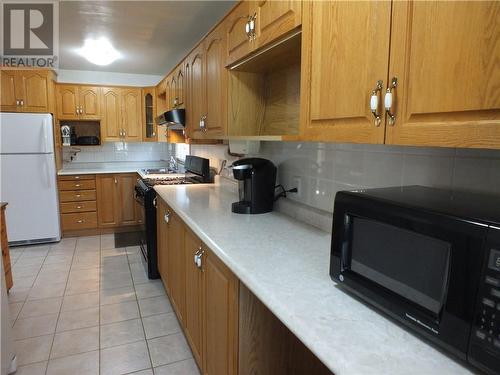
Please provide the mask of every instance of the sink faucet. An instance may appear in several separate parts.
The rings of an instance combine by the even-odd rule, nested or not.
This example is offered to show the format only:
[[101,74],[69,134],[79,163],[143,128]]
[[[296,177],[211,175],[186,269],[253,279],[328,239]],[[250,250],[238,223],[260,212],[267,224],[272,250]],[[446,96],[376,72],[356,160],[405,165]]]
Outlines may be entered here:
[[170,156],[169,165],[169,169],[176,171],[178,170],[178,163],[174,156]]

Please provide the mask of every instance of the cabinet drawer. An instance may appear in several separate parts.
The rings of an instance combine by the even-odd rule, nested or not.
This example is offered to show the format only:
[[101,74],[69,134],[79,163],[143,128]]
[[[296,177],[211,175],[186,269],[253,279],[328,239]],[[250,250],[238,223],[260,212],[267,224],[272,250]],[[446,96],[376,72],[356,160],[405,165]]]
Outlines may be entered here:
[[86,180],[95,180],[95,175],[91,174],[86,174],[84,175],[62,175],[57,178],[61,181]]
[[82,190],[80,191],[61,191],[60,194],[60,201],[63,202],[87,201],[97,200],[96,199],[96,191],[94,190]]
[[97,228],[97,212],[87,212],[85,213],[69,213],[61,214],[62,227],[63,231],[65,230],[69,230],[88,229]]
[[71,202],[61,203],[61,213],[67,213],[88,212],[95,212],[96,210],[96,201],[84,201],[82,202]]
[[76,180],[72,181],[59,181],[59,188],[61,191],[68,190],[84,190],[95,189],[95,180]]

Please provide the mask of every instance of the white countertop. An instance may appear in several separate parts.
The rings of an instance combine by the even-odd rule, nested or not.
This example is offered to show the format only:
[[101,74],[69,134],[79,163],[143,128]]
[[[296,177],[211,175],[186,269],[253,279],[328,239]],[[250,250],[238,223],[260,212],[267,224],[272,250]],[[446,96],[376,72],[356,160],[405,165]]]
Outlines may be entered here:
[[344,292],[329,278],[330,245],[330,234],[321,231],[276,212],[260,215],[241,215],[231,213],[231,202],[238,200],[235,193],[218,185],[155,186],[155,190],[198,236],[273,313],[336,375],[357,374],[440,374],[471,374],[470,370]]
[[58,175],[88,174],[124,173],[131,173],[135,172],[139,173],[141,169],[150,168],[165,167],[168,163],[164,161],[149,161],[145,162],[115,162],[101,163],[97,162],[89,163],[70,163],[64,164],[62,169],[58,171]]

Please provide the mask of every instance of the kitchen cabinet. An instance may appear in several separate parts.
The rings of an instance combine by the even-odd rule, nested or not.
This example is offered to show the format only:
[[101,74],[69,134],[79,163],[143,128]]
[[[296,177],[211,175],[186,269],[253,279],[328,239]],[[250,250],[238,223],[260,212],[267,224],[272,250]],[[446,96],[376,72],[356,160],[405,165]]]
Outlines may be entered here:
[[143,113],[142,111],[143,119],[143,141],[149,142],[150,141],[156,142],[158,139],[158,131],[157,126],[155,121],[156,113],[156,91],[154,87],[151,87],[142,89],[142,101]]
[[96,179],[95,175],[65,175],[58,177],[58,184],[60,205],[61,223],[63,234],[68,234],[84,230],[93,230],[97,229],[98,223],[96,197]]
[[176,78],[176,92],[177,106],[182,106],[186,103],[184,101],[185,99],[185,78],[184,80],[185,72],[185,64],[183,60],[177,69]]
[[417,2],[396,2],[392,3],[392,22],[389,79],[397,78],[397,86],[393,89],[395,121],[387,121],[386,143],[407,145],[488,148],[500,148],[500,71],[498,61],[500,46],[498,42],[500,3],[495,1],[485,2]]
[[180,218],[172,211],[169,211],[168,218],[168,230],[167,275],[172,304],[182,325],[185,324],[186,298],[185,290],[186,282],[185,254],[184,247],[184,225]]
[[277,39],[301,25],[302,19],[302,1],[286,0],[282,1],[264,0],[257,0],[252,3],[253,7],[249,15],[254,18],[254,32],[255,44],[255,48],[261,47]]
[[13,285],[13,281],[11,265],[10,254],[8,242],[5,214],[6,207],[8,203],[0,202],[0,242],[2,254],[2,258],[4,274],[3,277],[5,277],[7,292],[11,289]]
[[202,138],[202,133],[204,130],[204,126],[202,121],[205,114],[204,74],[204,67],[203,44],[200,44],[197,48],[193,50],[189,57],[189,75],[188,82],[189,88],[188,97],[189,95],[188,115],[190,119],[189,125],[186,130],[187,132],[187,136],[191,138]]
[[188,93],[189,101],[188,109],[191,120],[188,127],[188,137],[195,139],[216,139],[225,134],[227,114],[226,112],[227,98],[227,73],[224,63],[224,57],[226,46],[225,31],[225,25],[221,24],[209,34],[199,46],[193,50],[189,58],[189,70],[188,81],[189,89]]
[[[387,83],[386,79],[389,61],[389,52],[391,9],[391,2],[329,2],[304,2],[302,47],[304,59],[302,66],[302,87],[304,91],[301,94],[302,138],[313,141],[324,141],[378,143],[384,143],[385,123],[381,115],[383,88]],[[370,110],[370,96],[374,89],[379,101],[377,112],[381,117],[378,122]],[[378,80],[382,81],[381,87],[376,89]]]
[[170,83],[169,88],[170,92],[169,96],[170,102],[169,107],[172,109],[177,107],[178,100],[177,95],[177,85],[175,72],[173,72],[170,78]]
[[185,331],[186,337],[191,347],[193,355],[199,367],[203,366],[202,358],[203,332],[202,330],[203,326],[202,320],[203,316],[202,299],[203,289],[202,290],[203,276],[198,265],[195,261],[198,257],[202,257],[203,252],[202,243],[194,233],[186,227],[185,230],[185,240],[184,244],[186,277],[186,301],[185,324]]
[[259,1],[243,1],[231,11],[226,20],[227,40],[227,55],[226,64],[230,65],[252,53],[252,52],[277,40],[301,25],[302,21],[302,1],[281,1],[261,0]]
[[227,113],[227,82],[228,74],[224,62],[224,57],[226,48],[225,25],[221,24],[204,39],[205,61],[205,115],[205,125],[204,138],[213,139],[226,133]]
[[89,86],[83,86],[64,84],[58,84],[56,87],[56,96],[57,118],[60,120],[99,120],[101,117],[101,90],[99,87]]
[[54,91],[53,87],[54,73],[48,70],[1,70],[1,86],[0,108],[2,111],[17,112],[33,112],[50,113],[54,111],[53,99]]
[[103,96],[101,130],[101,135],[104,141],[118,141],[122,139],[122,129],[120,95],[120,88],[105,87],[101,90],[103,91]]
[[134,193],[134,189],[137,178],[136,173],[122,173],[120,174],[103,174],[97,175],[96,183],[97,199],[98,224],[99,228],[116,227],[135,225],[139,225],[143,222],[142,209],[135,200]]
[[227,44],[226,65],[230,65],[248,54],[252,51],[252,45],[250,39],[249,31],[250,3],[249,1],[241,1],[230,13],[225,21],[226,26]]
[[101,132],[104,141],[112,141],[110,142],[122,141],[133,142],[142,140],[142,96],[140,88],[129,88],[103,87]]
[[182,221],[178,216],[162,199],[158,197],[157,223],[158,227],[158,261],[161,276],[175,311],[180,321],[196,362],[204,374],[237,374],[238,332],[238,300],[239,280],[197,236]]
[[204,352],[203,356],[204,360],[204,374],[223,375],[238,374],[238,299],[239,281],[226,265],[208,248],[204,248],[204,259],[202,263],[204,296],[204,342],[203,346]]
[[142,141],[142,127],[141,90],[137,88],[127,88],[122,90],[122,114],[123,130],[124,134],[123,138],[127,141]]

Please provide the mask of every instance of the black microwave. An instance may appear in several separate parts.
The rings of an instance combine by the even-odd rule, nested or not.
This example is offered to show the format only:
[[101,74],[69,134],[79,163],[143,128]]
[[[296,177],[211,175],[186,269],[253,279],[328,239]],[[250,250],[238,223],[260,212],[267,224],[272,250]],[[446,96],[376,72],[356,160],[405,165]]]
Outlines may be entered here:
[[436,345],[488,373],[500,374],[500,196],[459,192],[419,186],[396,187],[338,192],[335,197],[330,268],[330,276],[346,291],[352,293],[431,341]]

